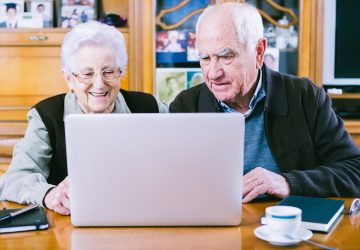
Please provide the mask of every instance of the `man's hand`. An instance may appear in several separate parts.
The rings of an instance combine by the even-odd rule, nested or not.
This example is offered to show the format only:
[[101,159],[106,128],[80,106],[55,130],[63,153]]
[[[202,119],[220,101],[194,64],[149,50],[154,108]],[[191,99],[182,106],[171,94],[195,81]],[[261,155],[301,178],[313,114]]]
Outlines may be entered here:
[[69,180],[67,176],[58,186],[54,188],[49,192],[46,194],[44,202],[47,208],[51,209],[60,214],[67,215],[71,214],[70,213],[69,191]]
[[284,198],[290,194],[290,189],[289,185],[284,177],[280,175],[260,167],[257,167],[245,175],[244,174],[243,197],[243,203],[247,203],[254,199],[258,196],[262,194],[268,194],[276,196],[280,198]]

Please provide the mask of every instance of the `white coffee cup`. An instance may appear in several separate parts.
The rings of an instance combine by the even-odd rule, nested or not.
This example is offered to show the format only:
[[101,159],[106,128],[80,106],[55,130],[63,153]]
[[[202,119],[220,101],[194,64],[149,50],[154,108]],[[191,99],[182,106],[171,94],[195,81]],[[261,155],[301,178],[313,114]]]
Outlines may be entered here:
[[276,234],[281,235],[287,234],[294,235],[299,231],[302,219],[302,212],[300,208],[289,206],[270,206],[272,207],[267,207],[265,211],[266,215],[266,221],[272,233]]

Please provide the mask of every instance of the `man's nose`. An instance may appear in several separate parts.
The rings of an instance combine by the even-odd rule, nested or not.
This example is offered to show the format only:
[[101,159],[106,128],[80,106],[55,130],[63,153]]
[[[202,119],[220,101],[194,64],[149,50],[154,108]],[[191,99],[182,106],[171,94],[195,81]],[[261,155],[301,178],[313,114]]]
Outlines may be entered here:
[[210,64],[209,72],[208,75],[209,79],[216,79],[222,76],[224,73],[223,69],[218,61],[212,61]]

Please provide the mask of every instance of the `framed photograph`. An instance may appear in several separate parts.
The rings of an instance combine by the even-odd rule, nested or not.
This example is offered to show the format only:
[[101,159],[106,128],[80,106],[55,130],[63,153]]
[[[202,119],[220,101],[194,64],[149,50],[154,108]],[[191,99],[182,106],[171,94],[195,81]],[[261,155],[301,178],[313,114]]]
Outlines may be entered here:
[[156,71],[157,87],[157,91],[159,98],[162,102],[166,104],[170,104],[174,99],[181,91],[186,89],[187,85],[187,74],[186,69],[173,68],[161,69],[158,68]]
[[199,54],[196,48],[196,35],[195,31],[192,31],[187,33],[187,60],[190,61],[199,61]]
[[33,16],[38,15],[41,17],[42,21],[42,28],[48,28],[53,27],[53,4],[54,4],[53,0],[30,0],[30,4],[29,11]]
[[19,14],[18,24],[18,28],[43,28],[43,21],[42,16],[36,13],[27,12],[23,12],[25,13]]
[[172,30],[174,31],[168,31],[158,32],[157,35],[157,39],[156,43],[157,47],[156,51],[159,52],[169,52],[174,53],[185,52],[186,42],[185,33],[186,32],[182,31]]
[[264,57],[264,62],[266,65],[268,67],[273,70],[278,71],[279,71],[279,49],[277,48],[270,48],[268,47],[265,52]]
[[84,23],[91,20],[96,20],[97,16],[96,10],[97,0],[62,0],[60,7],[60,18],[59,22],[61,28],[71,28],[80,23]]
[[7,28],[11,29],[12,28],[18,28],[18,22],[21,17],[21,16],[24,11],[24,0],[0,0],[0,28]]
[[198,85],[204,82],[203,74],[202,73],[201,69],[189,69],[187,72],[187,88],[190,88]]

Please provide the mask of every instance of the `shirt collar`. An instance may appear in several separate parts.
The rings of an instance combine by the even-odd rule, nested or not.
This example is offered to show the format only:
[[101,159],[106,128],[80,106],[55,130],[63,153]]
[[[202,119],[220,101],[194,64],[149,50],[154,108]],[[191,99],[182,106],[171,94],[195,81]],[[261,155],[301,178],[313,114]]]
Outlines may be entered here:
[[[257,82],[257,86],[254,94],[250,101],[248,111],[243,114],[245,118],[249,117],[252,113],[254,110],[256,106],[266,95],[265,89],[263,85],[262,78],[262,70],[259,70],[259,78]],[[239,112],[234,109],[230,107],[225,103],[221,101],[218,100],[219,103],[223,111],[227,113],[232,113]]]

